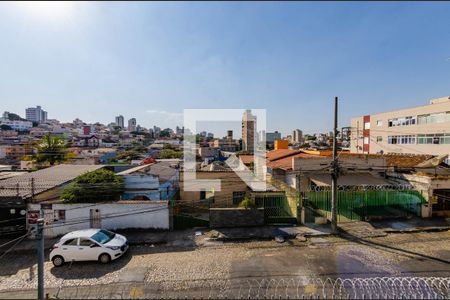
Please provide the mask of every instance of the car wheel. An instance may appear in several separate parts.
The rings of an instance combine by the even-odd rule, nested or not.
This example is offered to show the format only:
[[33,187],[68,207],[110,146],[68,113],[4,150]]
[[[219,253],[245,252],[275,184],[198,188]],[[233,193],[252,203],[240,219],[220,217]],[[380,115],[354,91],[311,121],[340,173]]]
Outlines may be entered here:
[[99,258],[99,261],[104,264],[106,264],[110,262],[111,260],[111,258],[109,254],[103,253],[105,254],[101,254]]
[[59,267],[63,265],[64,263],[64,259],[63,257],[58,255],[58,256],[53,257],[52,260],[53,263],[55,267]]

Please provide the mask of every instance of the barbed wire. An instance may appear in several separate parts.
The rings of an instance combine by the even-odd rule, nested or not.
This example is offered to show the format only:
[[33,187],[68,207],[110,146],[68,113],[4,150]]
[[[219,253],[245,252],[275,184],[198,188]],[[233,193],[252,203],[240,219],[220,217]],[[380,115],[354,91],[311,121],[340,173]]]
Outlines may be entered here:
[[180,280],[144,283],[130,282],[123,284],[110,285],[105,289],[100,286],[68,286],[60,287],[55,296],[65,298],[75,294],[82,297],[111,298],[127,299],[132,298],[173,299],[301,299],[448,299],[450,295],[450,277],[379,277],[355,278],[298,276],[296,277],[274,278],[267,277],[224,279]]

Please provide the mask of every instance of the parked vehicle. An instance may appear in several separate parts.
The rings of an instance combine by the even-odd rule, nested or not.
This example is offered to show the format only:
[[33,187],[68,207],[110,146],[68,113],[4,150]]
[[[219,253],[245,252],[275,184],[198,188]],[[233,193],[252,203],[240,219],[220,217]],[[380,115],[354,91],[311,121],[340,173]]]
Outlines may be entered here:
[[102,229],[85,229],[71,232],[63,236],[57,244],[53,245],[50,254],[50,259],[56,267],[62,266],[65,262],[78,261],[99,261],[105,264],[122,256],[128,250],[128,244],[127,240],[124,236]]

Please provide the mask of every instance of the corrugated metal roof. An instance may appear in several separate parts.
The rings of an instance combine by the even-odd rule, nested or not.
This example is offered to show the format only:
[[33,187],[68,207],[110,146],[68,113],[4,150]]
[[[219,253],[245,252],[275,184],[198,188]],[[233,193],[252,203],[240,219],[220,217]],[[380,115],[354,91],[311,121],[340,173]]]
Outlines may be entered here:
[[156,163],[138,166],[124,171],[117,174],[118,175],[148,174],[151,175],[158,176],[160,180],[160,184],[172,178],[177,173],[177,169],[174,167],[175,163],[171,161],[162,161]]
[[[370,186],[377,185],[392,185],[386,179],[380,178],[374,176],[369,173],[354,173],[350,174],[342,175],[338,177],[338,185],[343,186],[353,186],[372,185]],[[314,182],[317,186],[331,186],[331,176],[327,174],[317,174],[309,176],[310,180]]]
[[38,194],[73,180],[78,176],[104,167],[103,165],[76,165],[63,164],[59,165],[13,177],[0,181],[0,197],[11,197],[18,196],[23,198],[27,198],[31,196],[32,185],[31,184],[33,178],[34,180],[34,195]]

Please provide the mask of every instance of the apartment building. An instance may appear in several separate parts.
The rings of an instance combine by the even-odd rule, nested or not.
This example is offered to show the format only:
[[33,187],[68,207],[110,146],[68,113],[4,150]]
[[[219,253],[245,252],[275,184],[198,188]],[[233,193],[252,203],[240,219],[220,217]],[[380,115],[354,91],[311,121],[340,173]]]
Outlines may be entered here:
[[4,125],[9,126],[12,130],[19,131],[26,131],[33,127],[33,125],[31,121],[14,120],[10,120],[3,118],[1,118],[0,121],[0,125]]
[[28,121],[37,122],[45,122],[47,119],[47,112],[42,109],[41,106],[37,106],[36,108],[31,107],[26,109],[25,112],[26,118]]
[[351,124],[351,153],[367,153],[371,154],[382,153],[396,153],[419,154],[441,155],[450,154],[450,97],[444,97],[430,100],[430,104],[422,106],[382,113],[357,117],[352,119]]
[[137,122],[135,118],[132,118],[128,120],[128,131],[132,132],[136,131],[137,127]]
[[117,116],[115,118],[115,124],[121,128],[123,129],[124,127],[124,117],[121,115]]
[[242,150],[247,151],[253,153],[254,148],[255,144],[256,124],[256,116],[251,113],[251,110],[246,110],[244,113],[242,121]]
[[303,143],[303,134],[301,130],[299,129],[295,129],[292,134],[292,142],[297,143]]

